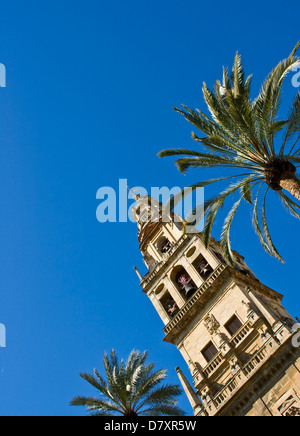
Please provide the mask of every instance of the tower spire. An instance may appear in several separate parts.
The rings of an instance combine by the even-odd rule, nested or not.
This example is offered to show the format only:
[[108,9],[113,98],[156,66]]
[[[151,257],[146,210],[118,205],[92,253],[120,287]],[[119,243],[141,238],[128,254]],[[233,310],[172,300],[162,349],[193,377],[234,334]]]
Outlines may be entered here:
[[127,186],[128,191],[132,194],[134,200],[137,201],[141,198],[141,195],[137,193],[138,189],[138,188],[131,189],[131,188]]

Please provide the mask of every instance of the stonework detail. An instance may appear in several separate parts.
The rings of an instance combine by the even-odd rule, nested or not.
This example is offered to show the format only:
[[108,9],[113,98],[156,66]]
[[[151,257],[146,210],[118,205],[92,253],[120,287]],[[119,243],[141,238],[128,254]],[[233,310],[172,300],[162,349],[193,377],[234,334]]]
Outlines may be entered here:
[[219,322],[218,322],[214,316],[214,315],[209,314],[204,320],[204,324],[210,335],[214,335],[212,334],[217,333],[220,326]]

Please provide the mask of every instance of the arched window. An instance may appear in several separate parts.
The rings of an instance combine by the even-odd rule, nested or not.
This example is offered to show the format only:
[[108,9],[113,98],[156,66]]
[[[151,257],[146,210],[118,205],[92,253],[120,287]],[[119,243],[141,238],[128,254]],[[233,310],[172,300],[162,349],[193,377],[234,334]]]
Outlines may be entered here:
[[194,266],[197,271],[201,277],[204,281],[207,280],[213,271],[213,269],[206,259],[205,259],[203,255],[200,255],[193,263]]
[[171,277],[173,282],[176,286],[177,288],[187,301],[197,290],[197,287],[190,276],[187,272],[183,267],[179,267],[174,270],[172,275]]
[[172,318],[178,313],[179,309],[175,301],[172,297],[168,291],[166,291],[163,296],[159,299],[167,315],[171,318]]

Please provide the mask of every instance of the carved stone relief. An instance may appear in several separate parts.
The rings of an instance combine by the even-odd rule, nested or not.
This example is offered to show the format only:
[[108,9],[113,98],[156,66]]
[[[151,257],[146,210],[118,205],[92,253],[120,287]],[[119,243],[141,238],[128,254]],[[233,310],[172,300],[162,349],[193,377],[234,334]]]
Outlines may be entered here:
[[219,328],[220,328],[220,324],[219,323],[213,315],[209,314],[204,320],[204,324],[210,334],[212,335],[215,333],[217,333]]

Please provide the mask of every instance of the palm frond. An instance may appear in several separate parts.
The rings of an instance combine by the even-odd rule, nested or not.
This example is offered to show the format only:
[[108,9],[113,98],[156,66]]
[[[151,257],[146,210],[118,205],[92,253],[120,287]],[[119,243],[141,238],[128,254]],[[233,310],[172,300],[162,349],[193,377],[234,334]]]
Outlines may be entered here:
[[245,199],[248,203],[252,204],[252,195],[251,191],[255,185],[259,183],[260,179],[251,177],[244,181],[244,183],[240,189],[242,194],[241,198],[234,204],[226,219],[222,230],[221,237],[220,241],[224,257],[230,265],[234,266],[235,264],[234,256],[232,252],[230,236],[233,220],[243,199]]
[[242,95],[244,94],[245,88],[244,89],[245,81],[245,74],[242,62],[241,56],[238,52],[235,57],[234,65],[233,67],[231,79],[233,85],[234,93],[234,97],[237,98]]
[[206,220],[203,232],[204,236],[204,242],[206,247],[208,247],[211,239],[212,229],[218,212],[223,205],[227,197],[234,194],[238,190],[244,187],[245,184],[248,185],[256,180],[255,176],[252,175],[242,180],[232,184],[224,191],[220,194],[208,201],[204,203],[204,208],[206,215]]
[[251,188],[251,183],[252,179],[248,179],[242,186],[241,188],[241,192],[243,197],[248,203],[252,205],[253,204],[253,200]]
[[177,406],[173,405],[169,404],[171,405],[166,404],[166,405],[153,406],[145,410],[140,413],[144,416],[184,416],[186,415],[184,411]]
[[259,197],[262,187],[266,184],[264,183],[265,182],[261,183],[258,189],[254,203],[252,217],[253,225],[256,232],[259,238],[260,242],[264,249],[269,255],[274,256],[274,254],[265,240],[260,226],[258,212],[258,205]]
[[[246,173],[244,174],[238,174],[230,176],[213,179],[208,180],[196,183],[182,190],[175,194],[169,199],[164,208],[164,214],[168,214],[172,210],[181,202],[182,202],[184,198],[192,193],[198,189],[219,182],[224,181],[235,178],[249,176],[251,173]],[[193,208],[190,215],[193,217],[195,215],[195,211]],[[190,222],[188,217],[185,218],[188,223]],[[200,220],[203,218],[201,216]]]
[[261,134],[261,139],[267,141],[269,148],[273,156],[275,155],[274,144],[274,124],[280,107],[282,86],[286,77],[299,63],[299,59],[295,57],[299,44],[296,47],[288,58],[277,65],[268,76],[259,95],[252,105],[252,109],[259,127]]
[[255,170],[256,168],[255,166],[247,162],[240,161],[236,159],[232,159],[221,156],[207,155],[203,158],[186,158],[178,159],[175,163],[180,172],[184,174],[189,170],[187,169],[200,168],[223,167],[227,168],[229,167],[245,169],[250,170]]
[[83,379],[100,392],[105,395],[107,394],[107,390],[105,385],[103,384],[93,376],[87,373],[80,373],[80,377]]
[[139,385],[137,386],[135,396],[136,394],[136,399],[141,399],[157,386],[163,381],[165,380],[166,376],[166,371],[164,370],[160,370],[155,372],[145,371],[145,372],[141,378],[140,381]]
[[220,241],[224,257],[233,267],[235,264],[235,262],[233,254],[231,249],[230,234],[232,223],[235,215],[243,199],[243,195],[234,205],[227,217],[224,224],[221,236],[221,240]]
[[201,153],[193,150],[185,149],[173,149],[171,150],[164,150],[160,152],[158,156],[161,157],[166,157],[180,155],[194,156],[202,158],[202,157],[206,159],[207,155],[206,153]]
[[299,40],[292,52],[290,56],[294,57],[295,55],[296,57],[296,54],[300,47],[300,42]]
[[287,121],[287,128],[283,144],[280,151],[280,155],[283,155],[287,141],[288,141],[294,137],[294,135],[299,135],[300,133],[300,93],[297,93],[297,95],[294,101],[290,111],[289,117]]
[[95,411],[102,412],[106,414],[110,412],[115,412],[121,414],[125,411],[120,408],[116,407],[116,405],[115,404],[111,402],[107,402],[94,397],[90,397],[78,396],[71,401],[70,405],[73,406],[83,406],[87,408],[89,412],[91,411]]
[[113,416],[113,415],[110,411],[106,411],[102,410],[102,411],[99,410],[95,412],[90,412],[90,417],[102,417]]
[[176,403],[175,399],[179,397],[182,392],[180,387],[176,385],[164,385],[151,392],[150,392],[140,404],[136,410],[139,411],[146,406],[158,406],[166,403],[171,401],[173,404]]
[[266,239],[267,242],[269,246],[278,260],[284,263],[283,259],[276,248],[271,237],[267,221],[266,214],[266,203],[267,195],[269,191],[269,188],[267,188],[264,198],[263,202],[262,215],[262,221],[263,229]]
[[[176,108],[173,109],[184,116],[188,122],[192,124],[207,135],[209,139],[214,138],[219,138],[228,143],[228,151],[233,150],[237,154],[246,155],[245,151],[250,151],[259,161],[261,158],[249,144],[247,137],[240,132],[235,130],[231,122],[228,118],[228,114],[226,112],[222,118],[222,123],[213,121],[198,109],[192,110],[183,105],[182,106],[186,111]],[[207,93],[212,94],[207,88]],[[222,107],[222,110],[226,111],[226,109]],[[213,100],[217,102],[217,99]]]
[[251,108],[249,102],[243,97],[234,98],[234,89],[231,89],[231,92],[227,91],[224,98],[227,104],[226,106],[214,93],[209,90],[205,83],[203,89],[203,94],[209,110],[210,111],[215,123],[221,125],[225,132],[226,136],[230,138],[234,142],[240,143],[243,142],[243,146],[260,160],[263,158],[256,136],[254,125],[251,114]]
[[300,214],[294,209],[300,209],[300,205],[296,203],[285,194],[281,191],[279,191],[278,194],[282,201],[284,205],[287,209],[289,213],[293,216],[298,219],[300,219]]
[[[291,157],[291,161],[296,163],[300,163],[300,156],[298,155],[294,155],[292,156]],[[298,154],[300,151],[299,149]]]

